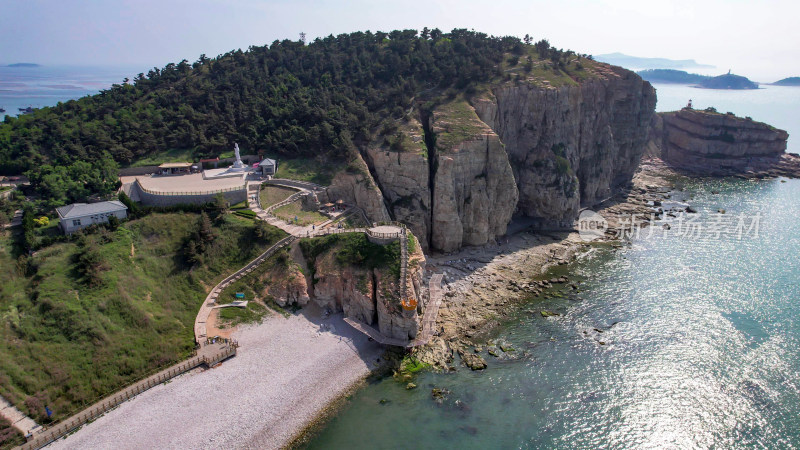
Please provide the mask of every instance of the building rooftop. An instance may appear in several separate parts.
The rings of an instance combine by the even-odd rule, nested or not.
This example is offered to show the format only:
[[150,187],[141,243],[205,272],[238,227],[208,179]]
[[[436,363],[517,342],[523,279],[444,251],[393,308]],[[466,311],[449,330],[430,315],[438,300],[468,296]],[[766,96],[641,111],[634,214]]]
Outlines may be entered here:
[[179,162],[175,163],[164,163],[158,166],[158,167],[162,169],[181,168],[187,168],[191,167],[193,163],[189,162]]
[[264,165],[270,165],[274,166],[276,163],[276,161],[272,159],[268,158],[266,158],[259,163],[258,164],[259,166]]
[[89,204],[83,203],[76,203],[56,208],[57,213],[61,219],[67,219],[77,217],[81,217],[118,211],[122,209],[127,209],[127,207],[119,201],[106,201]]

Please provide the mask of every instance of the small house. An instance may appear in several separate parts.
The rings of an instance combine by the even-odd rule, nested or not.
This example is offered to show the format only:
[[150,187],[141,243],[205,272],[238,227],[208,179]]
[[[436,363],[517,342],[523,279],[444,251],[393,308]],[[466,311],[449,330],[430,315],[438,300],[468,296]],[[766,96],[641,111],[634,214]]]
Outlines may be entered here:
[[65,234],[70,234],[80,229],[96,224],[100,224],[107,223],[110,216],[114,216],[121,220],[127,218],[127,207],[119,201],[105,201],[90,204],[82,203],[76,203],[62,207],[56,208],[60,221],[59,225]]
[[275,175],[277,168],[277,164],[276,160],[266,158],[258,163],[258,168],[256,169],[260,172],[262,176],[271,175]]

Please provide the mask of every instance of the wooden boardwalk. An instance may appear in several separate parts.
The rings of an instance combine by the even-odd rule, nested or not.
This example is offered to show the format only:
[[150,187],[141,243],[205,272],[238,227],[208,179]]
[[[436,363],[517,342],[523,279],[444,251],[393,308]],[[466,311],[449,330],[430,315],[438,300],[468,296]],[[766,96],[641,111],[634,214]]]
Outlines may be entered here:
[[439,273],[432,275],[429,281],[429,302],[423,315],[422,326],[422,331],[418,337],[411,343],[411,346],[419,346],[427,344],[435,332],[436,321],[438,317],[439,309],[444,296],[442,286],[443,274]]
[[90,421],[100,416],[109,410],[145,391],[174,377],[205,364],[211,366],[228,358],[235,355],[237,345],[231,340],[208,344],[200,349],[196,356],[154,374],[107,397],[72,416],[52,426],[38,430],[27,443],[15,448],[23,450],[37,450],[62,437]]
[[410,341],[387,337],[380,333],[379,331],[372,327],[363,323],[350,318],[345,317],[344,321],[357,330],[368,336],[377,342],[383,345],[386,345],[402,347],[407,347]]

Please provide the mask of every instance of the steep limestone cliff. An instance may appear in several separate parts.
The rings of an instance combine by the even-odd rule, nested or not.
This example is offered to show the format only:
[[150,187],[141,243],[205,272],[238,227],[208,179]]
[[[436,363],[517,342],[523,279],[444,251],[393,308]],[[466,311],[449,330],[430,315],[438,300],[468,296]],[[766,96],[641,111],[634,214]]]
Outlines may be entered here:
[[432,247],[445,251],[453,251],[464,245],[482,245],[499,236],[504,234],[517,205],[518,192],[509,160],[503,145],[497,135],[477,117],[473,108],[463,100],[436,107],[430,117],[428,126],[435,139],[434,163],[435,171],[432,190],[433,209],[431,243]]
[[777,129],[767,124],[729,114],[722,114],[712,111],[702,111],[685,108],[679,111],[658,114],[658,119],[653,122],[651,128],[651,146],[658,149],[663,160],[669,164],[683,171],[706,175],[723,175],[762,170],[784,164],[788,135],[786,131]]
[[614,66],[598,66],[596,76],[577,83],[553,87],[532,83],[506,84],[494,87],[488,94],[474,101],[477,113],[499,136],[506,147],[520,193],[518,211],[524,215],[553,221],[572,220],[581,206],[589,206],[609,196],[615,188],[629,182],[639,163],[647,138],[648,127],[655,105],[655,89],[632,72]]
[[381,190],[377,186],[366,164],[360,155],[356,155],[355,159],[351,162],[348,168],[338,173],[334,178],[325,193],[326,201],[334,202],[340,199],[350,204],[354,204],[364,210],[370,220],[376,222],[387,221],[391,220],[385,206]]
[[416,108],[394,133],[376,140],[363,151],[372,177],[382,193],[390,216],[409,225],[426,247],[449,252],[466,245],[482,245],[504,234],[514,213],[540,219],[542,224],[571,224],[582,206],[590,206],[610,196],[615,189],[629,182],[638,165],[645,147],[656,98],[653,88],[634,73],[617,67],[595,64],[585,78],[578,80],[565,79],[557,87],[532,76],[490,85],[467,97],[420,99]]
[[416,236],[420,237],[425,247],[429,241],[431,226],[431,215],[430,168],[424,141],[424,132],[421,124],[415,117],[411,117],[407,122],[400,124],[399,133],[390,138],[380,137],[368,145],[365,154],[365,158],[383,195],[394,220],[405,223]]

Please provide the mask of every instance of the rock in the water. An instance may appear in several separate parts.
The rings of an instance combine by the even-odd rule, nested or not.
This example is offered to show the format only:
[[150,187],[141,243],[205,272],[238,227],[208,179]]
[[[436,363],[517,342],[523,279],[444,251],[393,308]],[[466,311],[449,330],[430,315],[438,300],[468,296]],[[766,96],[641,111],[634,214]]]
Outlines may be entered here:
[[500,356],[500,349],[494,346],[491,346],[486,349],[491,356],[498,357]]
[[434,401],[441,404],[447,397],[451,392],[448,389],[444,388],[433,388],[431,392],[432,397]]
[[462,355],[462,359],[468,368],[469,367],[473,371],[486,369],[487,365],[486,361],[480,356],[475,354],[466,353]]
[[500,349],[504,352],[511,352],[515,351],[514,347],[508,342],[504,341],[500,343],[499,344]]
[[540,313],[542,317],[546,317],[544,318],[551,317],[560,316],[560,314],[549,310],[542,310]]
[[406,390],[411,390],[416,388],[418,386],[410,381],[406,386]]

